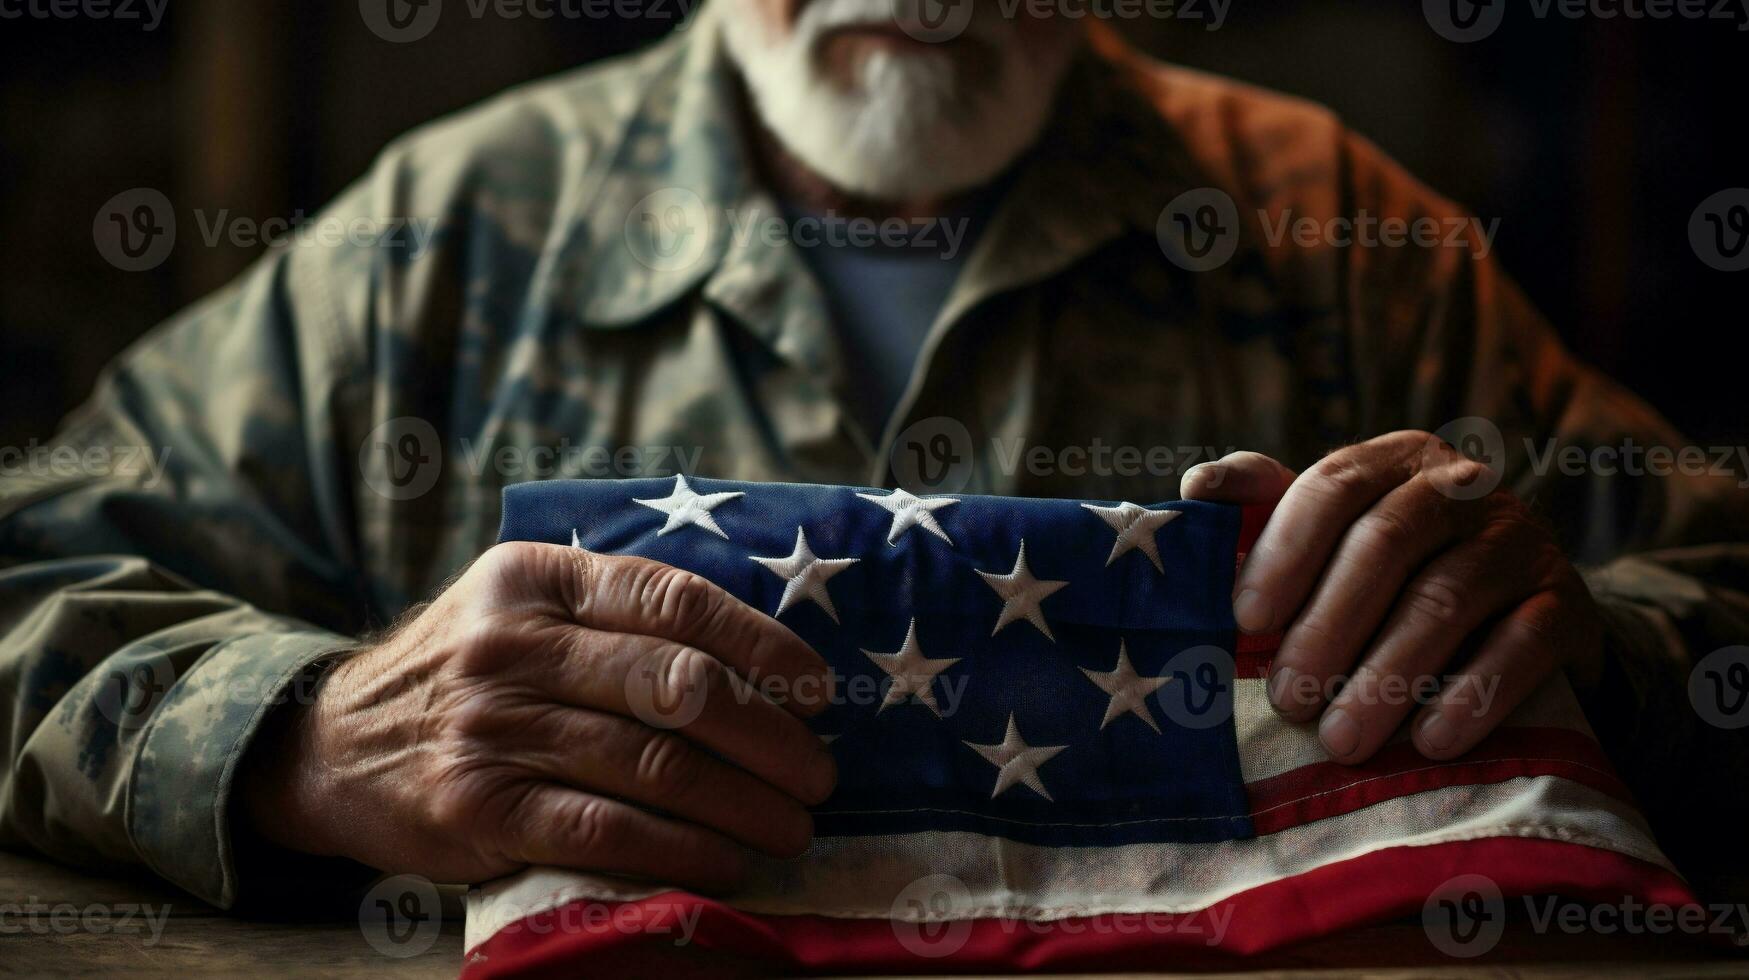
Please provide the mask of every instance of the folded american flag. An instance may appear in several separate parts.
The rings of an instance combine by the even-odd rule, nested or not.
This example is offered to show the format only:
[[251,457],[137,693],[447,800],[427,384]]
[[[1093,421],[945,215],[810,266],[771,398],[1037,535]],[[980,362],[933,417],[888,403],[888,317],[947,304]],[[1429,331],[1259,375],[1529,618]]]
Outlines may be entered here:
[[786,624],[824,656],[839,678],[835,703],[812,723],[838,759],[838,791],[816,811],[816,842],[800,860],[766,862],[743,892],[712,900],[646,882],[537,868],[470,893],[465,976],[642,968],[671,973],[734,964],[752,972],[1086,969],[1159,966],[1198,948],[1244,953],[1419,909],[1444,882],[1463,873],[1487,875],[1506,895],[1551,892],[1598,900],[1691,901],[1593,739],[1563,679],[1549,685],[1478,749],[1457,762],[1428,762],[1401,738],[1361,768],[1329,763],[1312,726],[1287,723],[1267,706],[1263,684],[1272,641],[1236,634],[1229,601],[1236,568],[1268,515],[1260,510],[1187,502],[1160,506],[967,496],[918,498],[902,491],[675,479],[531,483],[507,489],[501,537],[647,557],[697,572]]

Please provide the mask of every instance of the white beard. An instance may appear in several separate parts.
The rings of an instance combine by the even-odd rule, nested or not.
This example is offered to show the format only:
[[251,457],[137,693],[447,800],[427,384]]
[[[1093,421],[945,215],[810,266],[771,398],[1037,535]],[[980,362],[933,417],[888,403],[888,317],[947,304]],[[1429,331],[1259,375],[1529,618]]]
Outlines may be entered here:
[[964,36],[987,44],[1000,60],[996,82],[971,92],[956,76],[952,55],[874,50],[863,59],[853,89],[847,92],[820,73],[815,60],[821,40],[831,29],[854,25],[895,23],[892,0],[809,0],[788,36],[775,37],[746,0],[721,0],[724,48],[742,73],[760,118],[792,155],[838,189],[879,200],[943,196],[977,187],[996,177],[1037,139],[1049,116],[1055,91],[1079,43],[1079,34],[1063,29],[1041,55],[1031,56],[1014,40],[1015,23],[1003,19],[989,0],[979,3]]

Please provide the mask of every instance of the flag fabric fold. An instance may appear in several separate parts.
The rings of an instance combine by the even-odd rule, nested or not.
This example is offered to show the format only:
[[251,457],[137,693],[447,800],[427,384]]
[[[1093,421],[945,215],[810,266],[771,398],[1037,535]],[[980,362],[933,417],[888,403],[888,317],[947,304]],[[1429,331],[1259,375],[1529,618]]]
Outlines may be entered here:
[[1189,502],[1144,507],[1131,502],[935,496],[843,487],[737,483],[681,478],[533,483],[507,489],[501,537],[645,557],[696,572],[791,628],[825,657],[838,680],[834,703],[811,724],[837,758],[840,786],[816,811],[816,843],[801,859],[765,862],[739,894],[709,899],[651,883],[539,867],[470,892],[465,976],[482,977],[649,967],[669,973],[945,972],[1131,968],[1251,952],[1416,910],[1452,878],[1479,875],[1506,894],[1556,892],[1594,900],[1692,902],[1601,752],[1563,680],[1551,682],[1468,757],[1432,763],[1400,738],[1359,768],[1330,763],[1311,725],[1289,724],[1267,706],[1263,682],[1274,639],[1238,634],[1229,603],[1236,569],[1268,516],[1262,510]]

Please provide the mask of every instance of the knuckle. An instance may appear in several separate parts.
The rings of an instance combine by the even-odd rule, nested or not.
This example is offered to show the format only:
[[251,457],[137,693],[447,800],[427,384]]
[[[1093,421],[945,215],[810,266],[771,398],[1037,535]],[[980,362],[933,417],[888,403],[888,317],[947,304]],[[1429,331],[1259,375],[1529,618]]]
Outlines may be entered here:
[[565,831],[572,850],[581,855],[599,854],[613,847],[620,818],[606,800],[591,796],[583,799],[574,806],[566,817]]
[[702,758],[679,738],[671,735],[657,733],[645,742],[636,764],[635,776],[640,783],[659,789],[666,793],[673,793],[693,788],[699,783],[703,771]]
[[502,665],[506,645],[503,641],[504,631],[495,616],[488,614],[472,619],[459,627],[452,642],[456,667],[465,674],[494,674]]
[[693,646],[677,646],[667,656],[667,661],[655,673],[656,694],[675,704],[688,697],[712,696],[724,690],[729,683],[727,672],[716,659]]
[[1413,544],[1417,536],[1417,526],[1409,517],[1393,509],[1379,509],[1368,513],[1357,519],[1350,532],[1350,538],[1358,547],[1379,557],[1396,555]]
[[1307,616],[1295,623],[1295,630],[1301,633],[1306,637],[1318,640],[1327,640],[1335,638],[1335,631],[1328,627],[1317,616]]
[[1430,574],[1414,581],[1407,587],[1404,597],[1405,608],[1411,613],[1440,624],[1450,624],[1459,620],[1463,608],[1462,587],[1458,581],[1446,575]]
[[489,548],[472,567],[490,573],[499,573],[526,568],[538,559],[542,547],[531,542],[511,541],[496,544]]
[[453,699],[442,708],[444,731],[450,740],[468,745],[480,740],[489,740],[500,734],[504,728],[504,713],[491,699],[475,693]]
[[1493,480],[1495,473],[1493,469],[1487,465],[1463,455],[1455,454],[1442,460],[1433,466],[1423,470],[1423,477],[1435,472],[1444,485],[1458,487],[1485,486]]
[[455,783],[445,783],[427,795],[427,812],[430,823],[442,831],[454,831],[465,829],[476,811],[477,803],[472,793],[466,792]]
[[593,553],[577,548],[566,548],[564,554],[566,573],[562,578],[562,587],[570,607],[579,621],[586,621],[589,611],[604,580],[601,558]]
[[1510,619],[1511,627],[1525,642],[1526,646],[1535,651],[1542,652],[1552,649],[1554,642],[1560,638],[1562,625],[1558,607],[1551,603],[1530,603]]
[[503,780],[500,775],[475,772],[468,766],[452,765],[432,782],[428,792],[423,794],[427,818],[432,826],[443,832],[457,834],[469,832],[484,820],[492,821],[496,818],[482,811],[504,802],[507,796],[513,797],[503,816],[515,810],[514,793],[506,793],[511,784]]
[[680,625],[692,625],[711,622],[721,613],[723,594],[702,577],[684,570],[667,566],[657,566],[646,581],[642,600],[645,608],[654,610],[662,621]]
[[1320,496],[1333,499],[1345,499],[1364,492],[1370,482],[1370,471],[1358,454],[1347,448],[1331,453],[1308,470],[1304,480],[1307,488]]

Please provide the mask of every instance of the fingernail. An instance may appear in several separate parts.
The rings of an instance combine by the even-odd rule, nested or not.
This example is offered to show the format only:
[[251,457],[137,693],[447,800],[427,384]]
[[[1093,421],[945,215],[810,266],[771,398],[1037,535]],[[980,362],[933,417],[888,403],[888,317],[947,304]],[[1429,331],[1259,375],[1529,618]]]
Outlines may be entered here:
[[1424,746],[1435,751],[1444,751],[1456,742],[1456,731],[1449,721],[1445,719],[1442,712],[1436,710],[1429,713],[1420,723],[1419,732]]
[[1240,630],[1247,633],[1259,633],[1267,631],[1271,627],[1272,616],[1266,600],[1257,590],[1247,589],[1240,593],[1234,602],[1234,617]]
[[1225,471],[1223,465],[1217,462],[1206,462],[1195,466],[1186,472],[1184,482],[1186,486],[1201,491],[1218,489],[1224,481]]
[[1289,699],[1296,680],[1302,675],[1291,667],[1282,666],[1275,669],[1269,680],[1267,690],[1269,700],[1275,709],[1284,713],[1293,706]]
[[1352,753],[1359,745],[1361,734],[1359,726],[1345,710],[1340,708],[1334,708],[1327,712],[1319,726],[1319,738],[1332,756],[1343,757]]

